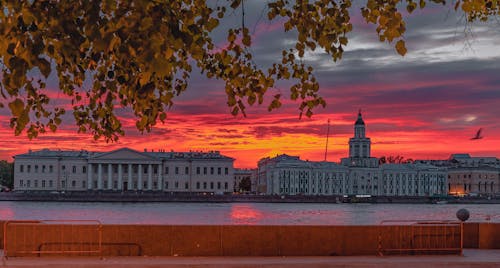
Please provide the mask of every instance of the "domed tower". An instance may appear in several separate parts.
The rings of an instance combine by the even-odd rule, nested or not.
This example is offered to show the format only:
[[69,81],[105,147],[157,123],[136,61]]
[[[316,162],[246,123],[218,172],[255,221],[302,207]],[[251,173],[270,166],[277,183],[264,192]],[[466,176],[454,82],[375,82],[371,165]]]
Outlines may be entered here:
[[349,158],[370,158],[370,151],[371,143],[370,138],[366,138],[365,133],[365,124],[362,118],[361,109],[358,113],[358,117],[354,125],[354,137],[349,139]]
[[371,139],[366,137],[366,128],[365,123],[363,120],[361,110],[360,110],[356,121],[354,125],[354,137],[349,139],[349,158],[342,158],[341,161],[342,165],[358,167],[378,167],[378,159],[371,156]]
[[362,118],[361,110],[359,110],[357,119],[354,126],[354,137],[357,138],[365,138],[365,124]]

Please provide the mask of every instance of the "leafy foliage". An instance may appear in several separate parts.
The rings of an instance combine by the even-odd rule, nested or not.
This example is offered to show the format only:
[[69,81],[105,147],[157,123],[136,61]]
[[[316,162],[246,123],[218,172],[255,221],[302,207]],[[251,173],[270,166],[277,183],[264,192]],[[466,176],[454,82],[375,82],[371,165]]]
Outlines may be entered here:
[[240,192],[250,192],[251,190],[251,178],[248,176],[242,178],[238,185],[238,188]]
[[414,163],[414,160],[410,158],[406,159],[402,156],[399,155],[395,156],[383,156],[379,158],[379,164],[393,163],[400,164],[407,164]]
[[2,186],[9,187],[11,190],[13,187],[13,177],[14,175],[13,168],[14,167],[13,163],[10,163],[4,160],[0,160],[0,185]]
[[[136,117],[136,128],[141,131],[150,131],[158,121],[166,120],[166,112],[173,104],[173,99],[187,89],[193,66],[197,66],[207,77],[224,80],[227,103],[233,115],[244,114],[247,105],[262,104],[267,91],[274,88],[277,80],[291,80],[290,99],[300,101],[300,115],[312,116],[314,107],[327,105],[319,93],[319,85],[313,73],[313,68],[302,63],[306,51],[320,49],[330,55],[334,61],[340,60],[348,41],[347,34],[353,30],[350,15],[351,0],[326,0],[306,1],[268,0],[268,19],[283,21],[284,31],[297,31],[297,39],[294,46],[283,50],[281,60],[266,70],[256,65],[250,50],[252,39],[248,28],[243,25],[228,30],[226,43],[222,48],[216,47],[210,35],[216,29],[228,11],[244,7],[242,0],[230,0],[213,2],[204,0],[130,0],[26,1],[8,0],[0,2],[3,11],[0,15],[0,65],[2,76],[0,84],[1,96],[7,102],[12,115],[10,124],[17,136],[26,130],[29,139],[49,130],[56,131],[67,108],[71,109],[80,132],[91,132],[95,139],[117,140],[123,133],[122,124],[115,111],[115,107],[128,107]],[[391,43],[401,56],[407,53],[404,38],[406,28],[401,8],[411,13],[418,7],[423,8],[429,3],[445,4],[445,0],[368,0],[361,12],[366,21],[376,25],[380,41]],[[453,8],[465,12],[469,21],[484,20],[499,14],[500,8],[497,0],[456,0]],[[72,106],[49,109],[50,98],[46,86],[47,78],[53,74],[57,75],[60,91],[72,99]],[[276,94],[267,108],[272,110],[280,107],[282,95]],[[84,81],[90,81],[91,89],[82,89]]]

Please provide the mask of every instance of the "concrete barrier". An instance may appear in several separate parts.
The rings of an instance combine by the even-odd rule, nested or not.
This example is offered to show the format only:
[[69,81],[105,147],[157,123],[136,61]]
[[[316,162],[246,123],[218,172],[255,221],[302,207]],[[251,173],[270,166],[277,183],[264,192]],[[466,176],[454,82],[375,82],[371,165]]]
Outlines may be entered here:
[[[288,226],[208,225],[102,225],[102,255],[107,256],[328,256],[373,255],[377,254],[379,234],[384,233],[389,241],[401,234],[393,231],[386,226]],[[20,249],[37,249],[41,247],[55,247],[59,240],[53,238],[65,237],[63,248],[70,249],[76,247],[83,247],[83,244],[71,245],[70,241],[76,241],[71,235],[79,225],[66,226],[54,225],[46,225],[43,236],[35,237],[28,226],[8,234],[9,251],[14,252]],[[464,248],[496,249],[500,248],[500,223],[465,223],[464,228]],[[81,255],[98,255],[96,254],[77,254]]]

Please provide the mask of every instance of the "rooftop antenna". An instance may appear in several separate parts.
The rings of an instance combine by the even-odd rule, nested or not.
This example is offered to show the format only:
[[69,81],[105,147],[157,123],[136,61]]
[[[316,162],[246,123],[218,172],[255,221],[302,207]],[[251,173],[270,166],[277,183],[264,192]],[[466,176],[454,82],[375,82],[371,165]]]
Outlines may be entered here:
[[327,159],[328,145],[329,136],[329,133],[330,119],[328,119],[327,124],[327,131],[326,142],[325,151],[324,160],[326,163]]

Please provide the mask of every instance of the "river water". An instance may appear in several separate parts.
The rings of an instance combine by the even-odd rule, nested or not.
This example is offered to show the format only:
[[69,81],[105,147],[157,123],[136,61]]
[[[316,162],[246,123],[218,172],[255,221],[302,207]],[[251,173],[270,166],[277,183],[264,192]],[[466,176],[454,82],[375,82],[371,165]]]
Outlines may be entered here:
[[482,222],[500,222],[500,204],[474,204],[468,205],[458,204],[352,204],[286,203],[144,203],[93,203],[63,202],[28,202],[2,201],[0,205],[0,220],[24,220],[28,219],[39,220],[98,220],[106,224],[155,224],[232,225],[368,225],[377,224],[384,220],[456,220],[456,211],[461,208],[465,208],[469,210],[471,216],[469,221]]

